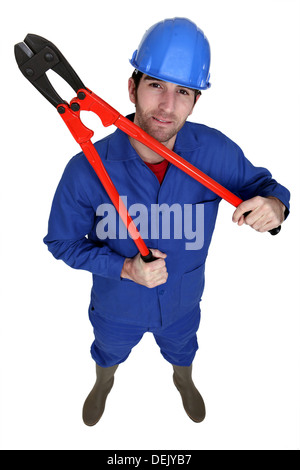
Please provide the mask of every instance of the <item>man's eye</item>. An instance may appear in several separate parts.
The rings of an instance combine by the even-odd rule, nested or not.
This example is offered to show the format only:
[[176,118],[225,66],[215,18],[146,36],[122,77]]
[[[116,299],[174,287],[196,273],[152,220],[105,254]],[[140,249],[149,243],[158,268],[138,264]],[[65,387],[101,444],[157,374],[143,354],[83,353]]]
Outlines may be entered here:
[[184,89],[180,89],[179,92],[181,94],[185,95],[189,95],[188,91]]
[[154,88],[160,88],[160,84],[156,82],[152,83],[150,83],[150,86]]

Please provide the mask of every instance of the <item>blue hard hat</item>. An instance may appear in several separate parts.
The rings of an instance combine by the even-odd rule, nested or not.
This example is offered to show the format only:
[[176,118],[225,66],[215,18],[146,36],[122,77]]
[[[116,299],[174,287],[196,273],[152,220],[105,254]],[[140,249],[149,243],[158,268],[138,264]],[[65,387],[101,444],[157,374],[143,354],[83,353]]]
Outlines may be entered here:
[[210,55],[210,48],[209,43],[203,32],[199,29],[195,23],[185,18],[174,18],[162,21],[152,26],[144,35],[138,48],[134,53],[130,62],[136,69],[143,73],[156,78],[179,85],[199,90],[204,90],[210,87],[209,79]]

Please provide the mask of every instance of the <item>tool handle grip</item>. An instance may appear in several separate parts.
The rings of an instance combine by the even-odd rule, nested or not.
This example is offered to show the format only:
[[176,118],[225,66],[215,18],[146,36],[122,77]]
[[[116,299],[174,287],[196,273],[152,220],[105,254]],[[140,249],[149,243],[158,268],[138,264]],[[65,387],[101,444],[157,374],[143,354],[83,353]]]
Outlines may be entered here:
[[281,230],[281,225],[271,230],[269,230],[269,233],[272,235],[277,235]]
[[[281,230],[281,225],[278,226],[278,227],[271,230],[269,230],[269,233],[274,236],[275,235],[277,235]],[[246,217],[251,213],[251,212],[252,211],[248,211],[243,214],[245,218]]]
[[148,263],[156,260],[157,258],[153,256],[152,252],[149,249],[149,253],[146,255],[141,255],[142,260],[146,263]]

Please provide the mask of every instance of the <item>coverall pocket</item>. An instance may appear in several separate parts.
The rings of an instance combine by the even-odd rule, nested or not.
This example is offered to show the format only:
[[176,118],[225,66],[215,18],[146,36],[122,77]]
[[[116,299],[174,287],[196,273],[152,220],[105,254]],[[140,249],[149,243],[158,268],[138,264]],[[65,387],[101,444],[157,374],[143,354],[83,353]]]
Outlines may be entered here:
[[190,307],[191,309],[195,306],[200,302],[204,287],[204,277],[205,263],[192,271],[185,273],[182,277],[181,284],[180,299],[180,303],[182,307]]

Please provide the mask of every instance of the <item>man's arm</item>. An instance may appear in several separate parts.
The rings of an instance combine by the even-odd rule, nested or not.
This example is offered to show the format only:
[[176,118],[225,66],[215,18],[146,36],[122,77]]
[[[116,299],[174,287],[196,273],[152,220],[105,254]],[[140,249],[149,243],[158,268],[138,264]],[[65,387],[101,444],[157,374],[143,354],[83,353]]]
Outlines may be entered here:
[[89,166],[84,157],[80,158],[76,157],[70,161],[65,170],[57,189],[53,200],[48,227],[48,233],[44,239],[46,245],[55,258],[63,261],[72,268],[85,270],[98,275],[119,280],[125,257],[114,252],[106,245],[99,240],[98,243],[86,237],[92,232],[95,222],[95,210],[91,204],[89,195],[87,191],[93,192],[93,189],[89,189],[91,186],[91,177],[89,173]]
[[[262,232],[269,231],[280,226],[287,217],[289,213],[289,206],[290,194],[287,188],[277,182],[266,168],[254,166],[244,155],[243,151],[234,142],[227,140],[222,157],[222,161],[225,167],[229,169],[229,180],[224,180],[224,186],[240,197],[244,202],[239,205],[233,214],[233,221],[239,225],[247,224],[257,231]],[[242,215],[248,212],[247,216]]]

